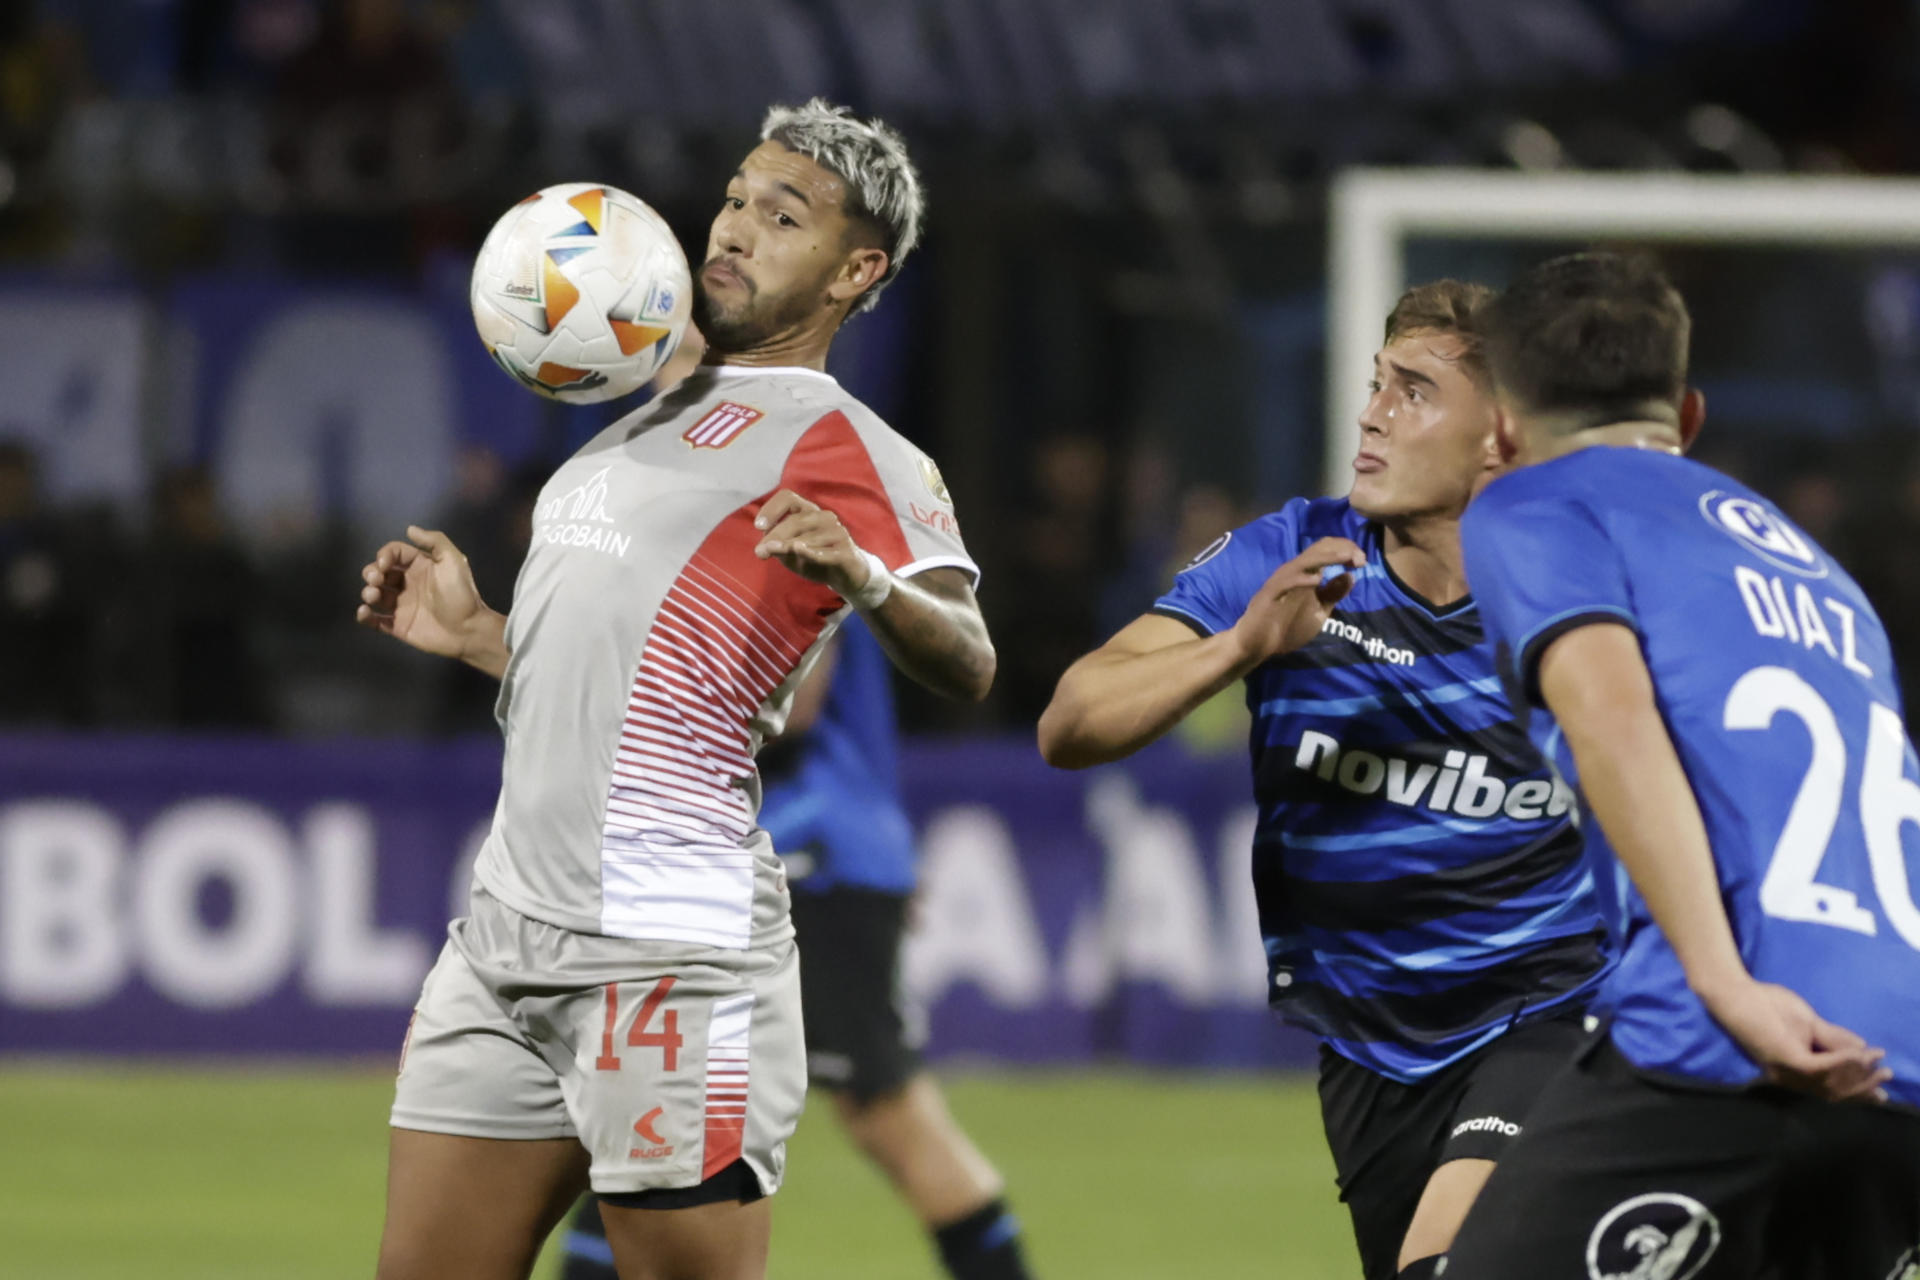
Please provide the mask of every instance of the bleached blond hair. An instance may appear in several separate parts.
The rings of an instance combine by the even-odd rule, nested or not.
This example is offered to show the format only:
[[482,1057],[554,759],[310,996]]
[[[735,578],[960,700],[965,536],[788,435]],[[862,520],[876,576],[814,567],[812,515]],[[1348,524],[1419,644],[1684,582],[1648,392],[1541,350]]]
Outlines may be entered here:
[[869,220],[881,230],[889,262],[885,274],[854,302],[852,314],[872,309],[883,289],[897,276],[906,258],[920,240],[924,203],[923,187],[901,134],[878,118],[862,121],[849,109],[816,97],[801,106],[773,106],[763,121],[761,137],[806,156],[842,179],[849,191],[848,215]]

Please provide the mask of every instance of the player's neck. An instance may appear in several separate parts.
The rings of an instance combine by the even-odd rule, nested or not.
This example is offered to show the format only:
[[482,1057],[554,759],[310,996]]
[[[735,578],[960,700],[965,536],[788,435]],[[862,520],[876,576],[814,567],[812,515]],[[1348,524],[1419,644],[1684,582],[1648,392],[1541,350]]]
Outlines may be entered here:
[[804,368],[825,372],[827,357],[835,330],[804,326],[797,329],[774,336],[752,347],[736,351],[715,351],[710,347],[703,359],[706,364],[757,367]]
[[1395,577],[1410,590],[1437,607],[1445,607],[1465,598],[1468,592],[1459,537],[1458,518],[1415,518],[1383,524],[1384,556]]
[[1678,454],[1683,451],[1680,430],[1676,424],[1655,419],[1631,419],[1594,426],[1555,423],[1550,420],[1537,423],[1529,430],[1526,462],[1544,462],[1581,449],[1593,447],[1626,447]]

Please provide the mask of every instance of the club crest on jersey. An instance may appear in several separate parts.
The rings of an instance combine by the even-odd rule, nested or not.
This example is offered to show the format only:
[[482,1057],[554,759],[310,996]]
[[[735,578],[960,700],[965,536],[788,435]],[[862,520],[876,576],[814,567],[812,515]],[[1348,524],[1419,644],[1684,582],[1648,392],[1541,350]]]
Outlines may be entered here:
[[1720,1243],[1721,1231],[1716,1216],[1696,1199],[1677,1193],[1649,1193],[1621,1202],[1600,1219],[1590,1236],[1585,1257],[1590,1280],[1688,1280],[1702,1269]]
[[947,486],[938,467],[931,458],[922,455],[919,460],[919,467],[922,480],[929,493],[939,502],[946,505],[952,505],[952,500]]
[[682,438],[696,448],[723,448],[765,415],[761,411],[735,402],[723,401],[686,431]]
[[1699,509],[1708,522],[1772,565],[1806,577],[1819,578],[1827,576],[1827,565],[1812,544],[1788,522],[1763,503],[1712,489],[1701,497]]

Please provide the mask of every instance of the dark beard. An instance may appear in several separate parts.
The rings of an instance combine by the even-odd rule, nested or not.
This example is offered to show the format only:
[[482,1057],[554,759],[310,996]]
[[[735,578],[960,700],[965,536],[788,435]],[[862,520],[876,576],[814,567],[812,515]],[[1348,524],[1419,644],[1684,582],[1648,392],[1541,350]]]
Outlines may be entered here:
[[804,291],[796,291],[778,298],[763,299],[754,285],[747,284],[745,302],[725,316],[716,311],[702,278],[696,274],[694,281],[692,319],[711,350],[725,355],[754,349],[806,320],[817,306]]
[[764,317],[756,316],[755,297],[749,285],[746,303],[729,315],[722,316],[716,312],[703,280],[695,276],[692,318],[710,350],[725,354],[749,349],[769,337]]

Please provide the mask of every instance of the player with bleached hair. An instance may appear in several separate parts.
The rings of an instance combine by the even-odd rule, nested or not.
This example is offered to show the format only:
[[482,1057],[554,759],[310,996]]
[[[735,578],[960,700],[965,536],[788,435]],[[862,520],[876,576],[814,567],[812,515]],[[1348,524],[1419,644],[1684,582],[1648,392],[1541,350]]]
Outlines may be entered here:
[[668,394],[612,424],[557,470],[542,492],[509,615],[481,602],[463,554],[442,534],[413,527],[366,566],[358,620],[426,652],[460,659],[500,679],[505,758],[495,823],[477,862],[470,914],[456,921],[418,1002],[396,1087],[380,1280],[524,1280],[548,1232],[583,1189],[596,1191],[622,1280],[756,1280],[766,1272],[769,1212],[807,1084],[797,963],[784,871],[756,817],[760,789],[754,754],[781,730],[795,692],[849,610],[858,610],[894,665],[940,695],[976,701],[989,690],[996,658],[972,592],[976,575],[936,466],[823,372],[832,339],[847,316],[872,304],[918,240],[923,203],[919,180],[895,131],[818,101],[768,113],[762,139],[730,178],[696,280],[695,318],[709,346],[704,364]]

